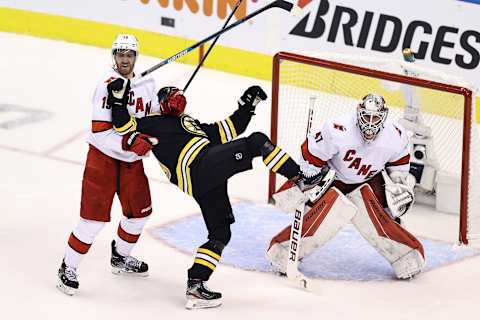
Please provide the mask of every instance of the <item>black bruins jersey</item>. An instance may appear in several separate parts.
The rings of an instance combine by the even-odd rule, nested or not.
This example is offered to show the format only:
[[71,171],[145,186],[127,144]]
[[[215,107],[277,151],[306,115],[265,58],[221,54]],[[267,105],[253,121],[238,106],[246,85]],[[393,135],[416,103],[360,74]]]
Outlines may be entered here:
[[202,123],[195,119],[185,114],[180,116],[164,115],[158,115],[137,119],[137,130],[142,133],[156,137],[160,140],[152,151],[157,159],[158,159],[163,170],[171,182],[175,184],[184,192],[193,196],[192,176],[190,168],[195,161],[200,158],[210,146],[221,144],[231,141],[244,132],[254,113],[249,107],[240,107],[229,117],[224,120],[211,124]]

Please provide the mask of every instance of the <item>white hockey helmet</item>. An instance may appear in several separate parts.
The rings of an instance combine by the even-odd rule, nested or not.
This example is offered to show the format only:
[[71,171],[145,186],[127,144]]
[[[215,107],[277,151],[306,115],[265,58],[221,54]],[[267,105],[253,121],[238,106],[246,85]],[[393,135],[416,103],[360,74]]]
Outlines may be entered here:
[[117,50],[122,50],[127,51],[129,50],[134,51],[137,56],[138,56],[139,52],[139,48],[138,41],[135,36],[128,34],[118,34],[112,45],[112,55],[114,55],[115,54]]
[[388,114],[388,109],[385,104],[385,101],[383,97],[379,95],[374,93],[370,93],[365,96],[359,104],[357,108],[357,124],[360,130],[362,137],[365,142],[369,143],[375,139],[381,130],[386,119]]

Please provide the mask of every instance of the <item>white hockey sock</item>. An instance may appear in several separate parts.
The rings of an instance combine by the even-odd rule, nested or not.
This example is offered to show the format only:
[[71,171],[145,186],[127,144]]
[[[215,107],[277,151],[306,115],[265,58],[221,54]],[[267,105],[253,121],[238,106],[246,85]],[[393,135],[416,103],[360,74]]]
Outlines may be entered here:
[[76,227],[72,232],[69,238],[67,247],[66,247],[64,260],[66,265],[75,269],[79,266],[81,261],[84,256],[88,251],[98,233],[102,230],[105,225],[105,222],[96,221],[80,218],[80,220]]
[[124,218],[120,221],[115,242],[116,240],[116,249],[119,254],[123,256],[130,256],[132,250],[139,238],[144,226],[148,220],[149,216],[142,218]]

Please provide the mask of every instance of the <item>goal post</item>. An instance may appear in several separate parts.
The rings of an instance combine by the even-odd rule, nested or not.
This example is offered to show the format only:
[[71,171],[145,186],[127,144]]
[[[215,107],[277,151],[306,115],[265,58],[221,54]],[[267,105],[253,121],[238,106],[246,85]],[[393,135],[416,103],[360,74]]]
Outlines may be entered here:
[[[475,109],[475,89],[461,79],[397,59],[393,60],[329,53],[302,54],[285,52],[279,52],[273,57],[271,139],[297,159],[300,155],[300,146],[305,138],[310,100],[315,99],[314,119],[311,132],[316,132],[326,118],[355,111],[355,107],[364,95],[373,92],[383,95],[390,110],[389,117],[393,117],[402,122],[411,135],[412,147],[412,170],[417,179],[416,195],[419,201],[433,206],[435,210],[459,214],[459,241],[466,244],[471,240],[480,238],[480,149]],[[269,174],[269,198],[278,186],[275,175]]]

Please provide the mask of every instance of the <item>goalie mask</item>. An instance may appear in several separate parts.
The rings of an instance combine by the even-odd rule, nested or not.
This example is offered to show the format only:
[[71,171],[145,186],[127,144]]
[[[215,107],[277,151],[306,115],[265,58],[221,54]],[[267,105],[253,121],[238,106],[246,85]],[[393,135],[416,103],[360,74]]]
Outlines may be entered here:
[[377,136],[381,130],[386,119],[388,114],[388,109],[385,105],[385,101],[382,96],[372,93],[365,96],[360,103],[357,108],[357,124],[360,130],[361,135],[365,142],[369,143],[373,141]]
[[[119,67],[115,58],[116,54],[120,52],[121,53],[126,53],[130,52],[130,51],[134,53],[135,59],[133,63],[134,64],[139,53],[139,47],[138,42],[135,36],[127,34],[119,34],[114,41],[112,45],[112,51],[111,49],[112,54],[113,66],[114,70],[119,71]],[[133,71],[133,64],[131,68]]]

